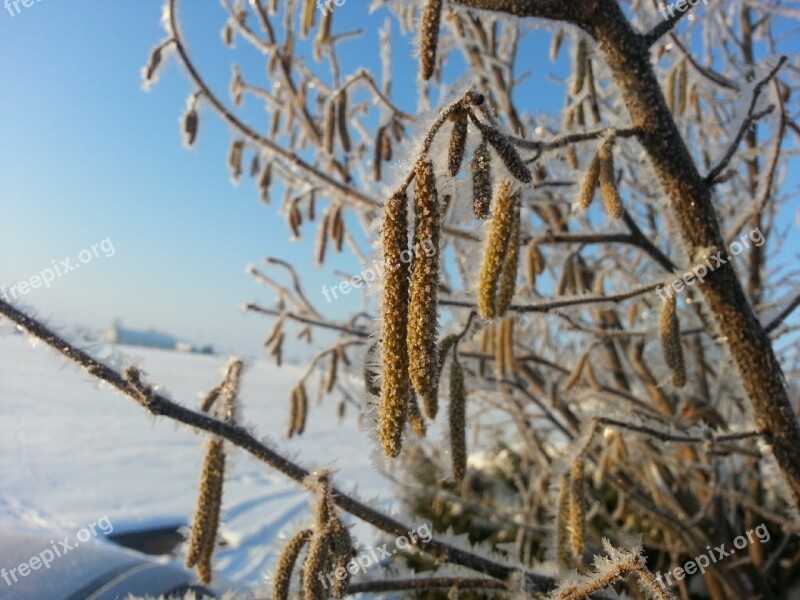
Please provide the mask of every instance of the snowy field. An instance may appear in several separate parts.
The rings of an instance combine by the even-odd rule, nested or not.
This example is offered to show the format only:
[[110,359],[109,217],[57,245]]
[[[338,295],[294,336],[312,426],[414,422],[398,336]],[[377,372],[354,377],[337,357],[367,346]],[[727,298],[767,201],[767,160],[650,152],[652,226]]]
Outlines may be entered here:
[[[162,419],[156,420],[130,400],[100,386],[43,345],[33,347],[23,335],[11,335],[7,328],[0,330],[0,402],[2,421],[0,440],[0,526],[4,529],[51,532],[67,536],[107,515],[116,533],[163,526],[186,525],[192,519],[204,438],[184,427]],[[333,466],[337,470],[336,481],[346,490],[356,485],[361,498],[391,498],[390,484],[371,467],[372,443],[356,424],[352,411],[340,426],[336,417],[336,398],[328,397],[319,407],[312,403],[305,435],[288,441],[283,435],[288,418],[288,396],[300,372],[298,367],[277,367],[261,359],[246,370],[240,395],[246,424],[255,426],[258,436],[277,440],[278,447],[294,456],[305,467]],[[226,546],[217,550],[215,563],[220,575],[239,586],[250,587],[262,582],[285,537],[308,518],[308,498],[301,488],[238,450],[230,455],[220,532]],[[200,396],[217,383],[228,357],[191,355],[164,351],[124,347],[119,350],[144,368],[150,381],[157,384],[181,404],[196,407]],[[357,527],[353,533],[368,545],[376,538],[367,527]],[[389,508],[389,501],[372,503]]]

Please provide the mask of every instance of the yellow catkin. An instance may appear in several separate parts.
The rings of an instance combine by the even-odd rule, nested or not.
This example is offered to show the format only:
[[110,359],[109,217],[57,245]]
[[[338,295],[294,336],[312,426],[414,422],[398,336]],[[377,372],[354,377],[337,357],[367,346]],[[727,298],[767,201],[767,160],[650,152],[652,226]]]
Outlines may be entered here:
[[382,383],[380,391],[379,429],[381,442],[386,455],[394,457],[400,453],[410,391],[409,382],[409,364],[407,340],[409,288],[409,267],[406,261],[398,260],[401,253],[408,251],[407,199],[404,193],[390,197],[386,204],[381,234],[384,258],[384,289],[382,303],[381,359],[382,369]]
[[678,68],[677,83],[677,112],[679,115],[683,115],[685,111],[687,103],[688,80],[687,61],[683,60]]
[[[412,265],[408,327],[409,374],[414,390],[422,397],[425,414],[430,418],[434,418],[437,411],[436,389],[437,385],[436,377],[438,364],[436,338],[438,311],[437,289],[439,284],[439,258],[438,253],[441,224],[435,176],[432,163],[427,156],[421,158],[416,165],[414,253]],[[424,251],[431,248],[435,251]]]
[[588,46],[585,39],[580,39],[577,45],[573,68],[574,79],[572,85],[572,94],[575,95],[579,94],[583,89],[587,72]]
[[304,432],[307,418],[308,404],[308,400],[305,387],[301,382],[296,388],[298,407],[297,412],[295,416],[294,429],[297,434],[300,435]]
[[208,442],[202,469],[200,485],[195,513],[192,525],[188,551],[185,563],[188,569],[196,566],[200,581],[204,584],[209,584],[212,578],[211,559],[216,543],[224,480],[225,460],[224,448],[222,439],[215,436]]
[[420,73],[423,80],[429,80],[433,74],[435,67],[443,0],[425,0],[421,18],[419,43],[420,43],[419,53],[420,57]]
[[304,529],[299,531],[287,542],[278,559],[273,580],[272,591],[272,596],[273,600],[288,600],[292,574],[298,557],[302,549],[312,536],[312,529]]
[[599,174],[599,184],[604,201],[608,217],[616,220],[622,216],[623,208],[622,202],[616,182],[613,154],[613,141],[608,141],[601,146],[598,154],[598,158],[600,167]]
[[675,95],[676,81],[677,69],[672,69],[668,76],[666,89],[665,93],[667,106],[671,112],[674,111],[675,105]]
[[672,379],[674,387],[681,388],[686,384],[686,372],[680,336],[680,329],[676,305],[676,297],[672,294],[664,301],[659,322],[659,331],[664,359],[672,371]]
[[497,314],[496,300],[498,285],[498,280],[503,266],[507,249],[507,244],[514,227],[516,196],[512,191],[510,181],[503,179],[498,187],[490,230],[485,247],[484,257],[479,277],[477,294],[479,314],[485,319],[494,318]]
[[468,122],[466,116],[462,113],[458,113],[453,125],[449,143],[448,154],[448,167],[450,175],[454,177],[457,175],[461,167],[465,154],[468,130]]
[[314,27],[317,8],[317,3],[313,0],[305,0],[304,5],[303,17],[301,30],[301,34],[303,38],[307,37],[309,33]]
[[493,193],[492,187],[491,158],[486,141],[484,140],[478,146],[475,151],[471,165],[473,184],[473,208],[476,218],[483,220],[488,217]]
[[580,210],[584,211],[588,209],[593,200],[598,183],[601,169],[599,151],[592,160],[581,182],[579,199],[578,203]]
[[498,284],[498,289],[496,303],[496,312],[498,316],[504,315],[510,306],[516,291],[516,287],[519,259],[520,233],[520,207],[519,194],[515,193],[513,199],[511,232],[508,241],[502,268]]
[[578,456],[573,462],[570,471],[569,513],[570,515],[570,545],[573,557],[580,562],[584,553],[585,543],[585,511],[584,486],[584,466],[582,457]]
[[559,485],[557,521],[556,546],[556,553],[558,562],[562,566],[569,566],[572,562],[572,556],[569,539],[570,537],[570,512],[569,508],[570,486],[569,474],[565,474],[562,478]]
[[[312,537],[303,567],[302,589],[304,600],[325,600],[328,596],[325,584],[324,574],[330,572],[331,562],[331,548],[330,541],[323,530],[316,530]],[[319,574],[323,574],[323,578],[319,578]]]
[[454,349],[451,365],[450,382],[449,426],[451,453],[453,475],[456,481],[460,481],[465,477],[467,462],[466,433],[466,393],[463,370],[458,360],[457,354]]
[[[314,41],[313,52],[314,60],[318,62],[322,59],[322,50],[329,42],[331,37],[332,21],[334,10],[327,10],[323,12],[320,26]],[[272,53],[272,56],[276,56],[279,53]]]

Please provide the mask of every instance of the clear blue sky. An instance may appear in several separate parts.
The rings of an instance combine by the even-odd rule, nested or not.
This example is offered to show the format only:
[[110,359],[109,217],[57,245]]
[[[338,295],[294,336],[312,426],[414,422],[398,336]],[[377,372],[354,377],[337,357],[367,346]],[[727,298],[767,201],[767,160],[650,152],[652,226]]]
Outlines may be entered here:
[[[38,0],[14,16],[0,9],[0,132],[4,152],[0,164],[0,286],[24,280],[65,259],[78,264],[78,253],[108,238],[115,248],[113,257],[100,256],[53,282],[51,287],[32,290],[22,300],[57,323],[106,329],[116,317],[132,327],[153,327],[229,350],[256,352],[270,324],[262,317],[242,314],[241,304],[255,299],[266,305],[273,295],[255,283],[244,268],[268,255],[279,255],[306,269],[312,299],[325,303],[318,291],[323,284],[335,285],[338,280],[330,270],[311,269],[314,229],[307,229],[304,242],[293,244],[276,206],[262,207],[252,180],[244,176],[239,187],[232,186],[226,164],[230,133],[210,112],[201,113],[201,133],[196,147],[189,152],[182,147],[178,122],[192,88],[172,59],[162,72],[160,82],[145,94],[139,72],[153,47],[165,36],[160,24],[162,0],[107,2],[80,0]],[[183,2],[184,30],[195,59],[221,97],[227,98],[231,54],[223,45],[218,34],[226,16],[218,0]],[[356,64],[374,68],[378,63],[376,25],[384,20],[368,16],[364,0],[350,0],[337,9],[338,29],[364,27],[367,37],[342,46],[346,72]],[[525,54],[536,58],[524,66],[533,72],[528,84],[539,100],[525,108],[556,111],[561,99],[545,75],[554,70],[547,60],[547,38],[542,32],[531,40]],[[397,59],[409,64],[395,79],[395,89],[409,89],[403,107],[413,111],[415,66],[411,56],[411,37],[395,47]],[[263,69],[263,57],[253,54],[243,56],[244,70]],[[336,260],[330,266],[356,272],[355,262]],[[264,115],[251,100],[249,115]],[[348,306],[340,302],[334,309],[343,314]]]

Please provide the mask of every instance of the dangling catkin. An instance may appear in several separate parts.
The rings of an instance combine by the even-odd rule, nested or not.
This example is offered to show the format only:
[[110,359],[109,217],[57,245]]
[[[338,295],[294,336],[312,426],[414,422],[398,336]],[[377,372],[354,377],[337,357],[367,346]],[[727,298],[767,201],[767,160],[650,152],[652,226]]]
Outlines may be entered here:
[[499,281],[496,303],[496,310],[497,316],[503,316],[510,306],[516,290],[516,286],[519,258],[520,232],[520,209],[519,192],[513,194],[512,224]]
[[545,264],[543,256],[539,248],[537,240],[531,239],[526,246],[525,261],[525,275],[527,280],[528,286],[531,290],[535,289],[536,277],[543,272]]
[[[422,398],[425,414],[430,418],[434,418],[437,412],[436,379],[438,361],[436,355],[436,336],[438,312],[437,290],[439,283],[439,258],[438,253],[441,225],[435,176],[430,158],[425,156],[418,161],[415,171],[415,209],[414,254],[411,269],[411,280],[408,329],[409,374],[413,387]],[[424,252],[424,243],[434,248],[434,252]]]
[[510,174],[523,183],[530,183],[532,180],[532,173],[519,154],[509,139],[503,133],[491,128],[487,127],[482,130],[486,139],[494,148]]
[[346,568],[352,557],[352,540],[348,529],[341,519],[337,517],[332,520],[329,529],[329,534],[332,538],[332,550],[334,559],[331,571],[337,574],[343,572],[344,576],[340,578],[337,576],[331,591],[331,595],[335,598],[339,599],[343,598],[349,584],[350,578],[350,573]]
[[244,146],[244,140],[234,140],[231,144],[228,157],[228,164],[230,169],[233,182],[238,184],[242,171],[242,161]]
[[483,220],[488,217],[493,192],[492,188],[491,159],[487,143],[484,139],[478,146],[475,151],[471,165],[473,184],[473,208],[476,218]]
[[224,480],[225,458],[224,448],[222,439],[215,436],[209,440],[204,459],[196,508],[191,530],[188,550],[185,563],[187,568],[197,567],[198,577],[203,584],[209,584],[212,577],[211,559],[216,542]]
[[410,391],[408,347],[407,343],[409,287],[409,264],[405,261],[396,262],[401,253],[408,251],[407,197],[402,193],[393,196],[387,201],[381,233],[385,275],[382,305],[381,361],[382,367],[382,384],[380,390],[379,428],[381,441],[385,454],[391,457],[397,456],[401,449],[401,437],[405,422]]
[[334,136],[337,111],[336,112],[337,104],[334,97],[334,99],[329,100],[326,110],[323,125],[323,137],[322,135],[323,146],[327,154],[332,154],[334,147]]
[[601,169],[600,155],[599,151],[592,160],[587,170],[581,183],[579,199],[579,208],[583,211],[587,210],[592,203],[598,183]]
[[613,140],[608,140],[601,147],[598,153],[598,159],[600,168],[599,173],[599,185],[603,196],[607,214],[609,218],[616,220],[622,216],[623,207],[616,181],[613,156]]
[[507,244],[513,229],[515,217],[516,194],[511,191],[511,183],[505,178],[498,186],[491,225],[485,248],[484,257],[479,277],[478,290],[478,311],[482,318],[487,319],[493,318],[497,315],[496,298],[499,278],[503,265],[507,248]]
[[315,22],[315,17],[317,9],[317,3],[312,0],[305,0],[304,5],[301,33],[302,38],[306,38],[311,30],[313,29]]
[[659,324],[659,331],[664,358],[667,364],[672,370],[672,379],[674,387],[681,388],[686,384],[686,373],[683,353],[680,336],[680,329],[676,306],[676,299],[675,295],[670,295],[663,303]]
[[297,532],[287,543],[281,553],[278,560],[273,581],[272,592],[272,596],[273,600],[288,600],[290,587],[291,577],[298,557],[304,546],[311,537],[313,533],[311,529],[304,529]]
[[342,148],[345,152],[350,152],[352,146],[348,126],[348,97],[346,91],[341,91],[338,96],[337,109],[337,128]]
[[408,408],[408,419],[412,432],[418,437],[424,437],[426,433],[426,426],[419,405],[416,395],[412,392],[409,397]]
[[466,394],[463,370],[458,360],[456,349],[454,347],[450,375],[449,427],[452,467],[453,475],[456,481],[460,481],[465,477],[467,462],[466,435]]
[[585,517],[584,480],[584,468],[582,456],[578,456],[573,462],[571,467],[570,474],[569,509],[570,517],[570,545],[573,557],[580,563],[584,552],[585,542]]
[[426,0],[422,12],[420,28],[420,70],[422,79],[426,81],[432,77],[435,67],[443,0]]
[[187,148],[192,148],[196,140],[198,130],[199,120],[198,114],[195,107],[191,106],[184,115],[182,124],[183,132],[183,141]]
[[448,166],[450,175],[454,177],[458,174],[464,158],[466,147],[468,128],[468,122],[466,116],[462,112],[455,114],[455,120],[453,124],[449,145],[448,156]]
[[585,39],[581,38],[578,43],[575,56],[573,69],[574,77],[572,87],[572,95],[578,95],[583,89],[587,73],[588,47]]
[[560,482],[559,486],[557,519],[556,552],[558,563],[562,566],[569,566],[572,562],[572,554],[570,548],[570,512],[569,508],[570,490],[570,485],[569,474],[565,473]]

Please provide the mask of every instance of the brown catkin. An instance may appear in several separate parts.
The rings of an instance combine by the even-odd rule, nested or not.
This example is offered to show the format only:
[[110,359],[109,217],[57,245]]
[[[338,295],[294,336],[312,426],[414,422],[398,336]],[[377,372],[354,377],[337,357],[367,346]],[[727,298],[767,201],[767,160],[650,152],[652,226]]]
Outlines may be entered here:
[[332,538],[332,548],[334,559],[333,565],[331,571],[336,574],[343,572],[344,576],[340,578],[337,576],[331,591],[331,595],[335,598],[340,599],[344,597],[350,580],[350,573],[347,569],[347,566],[352,557],[352,540],[348,529],[339,517],[332,520],[329,534]]
[[337,252],[341,252],[343,248],[344,238],[344,223],[342,205],[338,204],[333,209],[331,224],[331,236],[334,242],[334,247]]
[[[320,26],[314,41],[313,48],[313,52],[314,60],[318,62],[322,59],[322,48],[327,45],[331,37],[332,21],[334,10],[327,10],[323,12]],[[279,53],[272,53],[273,57]]]
[[153,49],[149,57],[147,65],[142,70],[141,74],[145,83],[151,83],[155,81],[157,73],[162,62],[162,51],[165,45],[161,44]]
[[443,0],[425,0],[421,18],[419,43],[420,65],[420,73],[423,80],[429,80],[433,74],[435,67]]
[[294,534],[284,547],[278,559],[273,580],[272,591],[272,596],[273,600],[288,600],[292,574],[298,557],[302,549],[309,540],[313,533],[311,529],[304,529]]
[[673,386],[681,388],[686,384],[686,372],[680,334],[680,329],[676,305],[676,299],[675,295],[669,295],[663,304],[659,322],[659,331],[664,359],[672,371]]
[[324,263],[327,248],[327,244],[329,237],[330,212],[326,211],[320,223],[317,236],[315,256],[317,266]]
[[183,137],[184,144],[189,148],[193,147],[196,140],[199,123],[199,119],[197,111],[195,107],[191,106],[184,115],[182,123]]
[[601,169],[600,152],[598,152],[592,160],[581,182],[579,199],[578,203],[580,210],[584,211],[588,209],[594,198],[595,192],[598,185]]
[[486,139],[494,148],[510,174],[523,183],[530,183],[532,180],[532,173],[519,154],[509,139],[502,133],[492,128],[486,127],[483,131]]
[[382,177],[382,164],[384,159],[383,148],[384,140],[388,138],[386,130],[386,126],[382,126],[377,130],[373,160],[373,179],[376,181],[380,181]]
[[577,157],[577,153],[574,146],[570,146],[567,150],[566,160],[568,165],[571,169],[576,170],[580,168],[579,162]]
[[605,206],[608,217],[615,220],[622,216],[623,208],[622,202],[616,182],[613,154],[613,140],[609,140],[602,145],[598,153],[598,159],[600,168],[599,173],[599,183]]
[[484,139],[478,146],[475,151],[471,165],[473,184],[473,208],[476,218],[483,220],[488,217],[493,193],[492,185],[491,162],[491,157],[489,152],[488,145]]
[[303,567],[302,589],[304,600],[325,600],[328,596],[327,590],[324,583],[324,577],[320,579],[319,574],[324,574],[330,572],[331,560],[331,544],[324,530],[317,529],[313,535]]
[[552,62],[555,62],[563,41],[564,31],[563,29],[559,29],[553,36],[551,42],[549,57]]
[[333,390],[337,379],[338,366],[338,362],[339,356],[338,352],[333,352],[331,355],[329,370],[326,377],[325,392],[330,394]]
[[588,46],[586,40],[582,38],[578,42],[574,61],[573,70],[574,77],[572,85],[572,94],[575,95],[579,94],[583,89],[587,74]]
[[468,130],[468,122],[466,116],[462,113],[458,113],[453,124],[449,145],[448,156],[448,166],[450,175],[454,177],[457,175],[462,165],[465,154]]
[[513,202],[511,232],[507,243],[507,247],[498,285],[496,304],[496,310],[497,316],[503,316],[510,306],[515,294],[519,260],[520,232],[520,208],[519,193],[515,193]]
[[337,110],[337,104],[334,99],[330,99],[327,105],[322,130],[322,138],[323,146],[327,154],[332,154],[334,147],[334,138]]
[[386,204],[381,232],[385,277],[382,304],[382,336],[380,344],[382,371],[382,382],[380,390],[379,428],[380,438],[385,454],[392,457],[397,456],[400,452],[410,393],[408,347],[407,343],[409,299],[409,264],[399,259],[402,253],[408,251],[407,197],[403,192],[391,197]]
[[338,96],[337,109],[337,128],[342,149],[346,152],[350,152],[352,147],[351,140],[349,133],[348,110],[348,97],[346,92],[342,91]]
[[188,568],[197,567],[198,577],[203,584],[209,584],[212,578],[211,559],[216,543],[224,480],[225,458],[224,448],[222,439],[215,436],[209,440],[204,459],[196,508],[192,526],[187,555],[185,563]]
[[292,391],[292,404],[290,430],[293,433],[300,435],[304,432],[307,418],[308,400],[304,385],[301,383]]
[[233,182],[238,184],[242,171],[242,162],[244,146],[244,140],[234,140],[231,144],[228,156],[228,164],[230,169]]
[[569,540],[570,534],[570,512],[569,508],[570,488],[569,474],[565,474],[562,478],[559,485],[557,521],[556,546],[556,552],[558,563],[562,566],[569,566],[572,562],[572,557]]
[[512,192],[509,180],[503,179],[498,187],[490,229],[485,248],[484,257],[479,277],[478,288],[478,311],[484,319],[494,318],[497,314],[496,298],[499,278],[504,262],[508,242],[513,228],[516,200],[516,194]]
[[418,437],[424,437],[426,433],[426,426],[424,420],[416,395],[412,392],[409,397],[408,408],[408,419],[412,432]]
[[449,426],[452,466],[453,475],[456,481],[460,481],[465,477],[467,462],[466,431],[466,394],[463,369],[458,361],[458,357],[454,347],[451,364],[450,379]]
[[[414,390],[422,397],[425,414],[433,419],[437,413],[436,380],[438,361],[436,355],[436,336],[438,313],[437,291],[439,283],[439,257],[438,253],[441,224],[437,191],[433,165],[429,157],[423,156],[417,163],[415,170],[415,209],[414,254],[411,269],[411,279],[407,342],[409,359],[409,374]],[[433,252],[425,252],[423,244],[433,248]]]
[[569,513],[570,515],[570,545],[573,557],[580,562],[583,555],[585,546],[585,516],[584,481],[584,466],[582,456],[578,456],[573,462],[570,471]]

